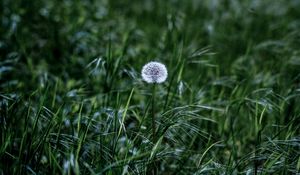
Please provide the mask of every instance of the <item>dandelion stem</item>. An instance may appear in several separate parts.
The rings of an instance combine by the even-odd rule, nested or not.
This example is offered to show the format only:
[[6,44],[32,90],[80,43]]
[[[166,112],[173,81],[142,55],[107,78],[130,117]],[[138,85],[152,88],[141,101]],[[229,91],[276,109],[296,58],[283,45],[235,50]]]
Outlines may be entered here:
[[155,117],[155,95],[156,87],[156,83],[154,83],[152,87],[152,127],[153,137],[152,135],[153,139],[153,143],[155,143],[156,139],[156,135],[155,132],[156,134],[155,130],[156,132]]
[[[156,87],[156,83],[153,83],[152,90],[152,112],[151,110],[152,114],[152,125],[153,139],[153,143],[155,146],[156,138],[156,131],[155,116],[155,99]],[[152,174],[155,175],[157,174],[156,164],[155,160],[152,165]]]

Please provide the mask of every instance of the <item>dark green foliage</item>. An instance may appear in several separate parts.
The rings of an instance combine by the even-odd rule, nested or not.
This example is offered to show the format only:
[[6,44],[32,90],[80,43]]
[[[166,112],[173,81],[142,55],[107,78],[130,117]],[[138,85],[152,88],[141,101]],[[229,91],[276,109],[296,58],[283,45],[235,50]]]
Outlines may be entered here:
[[[300,41],[300,0],[294,0],[225,0],[221,1],[213,0],[172,0],[168,1],[128,0],[121,1],[105,0],[43,0],[35,1],[13,0],[1,0],[0,5],[0,174],[151,174],[156,170],[161,174],[293,174],[300,173]],[[169,72],[167,82],[156,86],[155,100],[156,136],[152,140],[151,113],[151,102],[152,86],[142,81],[140,74],[142,66],[153,59],[165,64]]]

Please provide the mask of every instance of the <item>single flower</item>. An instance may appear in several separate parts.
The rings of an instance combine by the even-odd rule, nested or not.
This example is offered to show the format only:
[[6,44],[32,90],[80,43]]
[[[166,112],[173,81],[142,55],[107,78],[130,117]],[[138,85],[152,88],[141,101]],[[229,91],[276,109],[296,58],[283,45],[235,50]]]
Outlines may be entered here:
[[163,83],[167,78],[168,73],[167,72],[166,66],[163,64],[158,62],[152,61],[143,66],[142,71],[142,76],[143,80],[147,82],[148,83]]

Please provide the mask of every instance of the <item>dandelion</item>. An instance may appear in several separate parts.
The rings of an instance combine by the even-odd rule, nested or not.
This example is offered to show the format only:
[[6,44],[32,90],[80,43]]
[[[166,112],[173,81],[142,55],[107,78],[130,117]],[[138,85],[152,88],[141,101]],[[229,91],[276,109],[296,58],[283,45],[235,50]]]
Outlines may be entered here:
[[153,61],[150,62],[144,65],[141,72],[143,80],[147,82],[153,84],[152,87],[152,129],[152,135],[153,143],[156,142],[156,133],[155,114],[155,98],[156,84],[163,83],[167,78],[168,73],[165,65],[161,63]]
[[148,83],[163,83],[167,78],[167,74],[168,76],[167,70],[164,64],[158,62],[152,61],[143,66],[142,71],[142,78]]

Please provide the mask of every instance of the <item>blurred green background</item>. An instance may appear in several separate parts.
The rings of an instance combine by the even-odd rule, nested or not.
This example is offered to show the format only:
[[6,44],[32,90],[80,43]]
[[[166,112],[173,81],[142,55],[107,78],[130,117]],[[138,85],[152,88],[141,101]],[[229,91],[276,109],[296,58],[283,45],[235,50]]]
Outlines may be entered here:
[[[157,0],[125,0],[121,1],[105,0],[39,0],[34,1],[16,0],[0,0],[0,99],[1,107],[0,174],[148,174],[156,171],[160,174],[273,174],[296,174],[300,168],[299,108],[300,82],[300,0],[188,0],[184,1],[176,0],[163,1]],[[142,81],[140,74],[142,66],[152,60],[160,61],[165,64],[169,72],[167,82],[158,86],[156,99],[157,133],[160,139],[156,144],[151,141],[151,122],[148,108],[151,97],[151,86]]]

